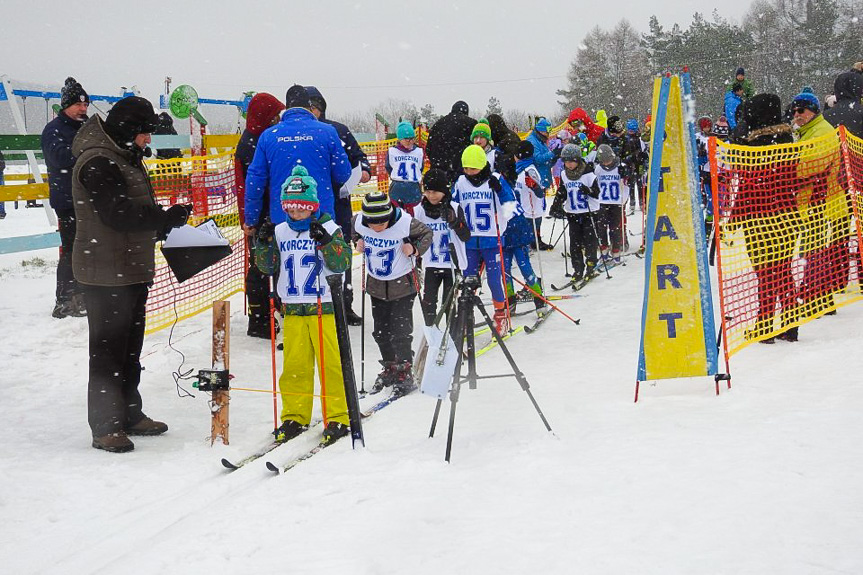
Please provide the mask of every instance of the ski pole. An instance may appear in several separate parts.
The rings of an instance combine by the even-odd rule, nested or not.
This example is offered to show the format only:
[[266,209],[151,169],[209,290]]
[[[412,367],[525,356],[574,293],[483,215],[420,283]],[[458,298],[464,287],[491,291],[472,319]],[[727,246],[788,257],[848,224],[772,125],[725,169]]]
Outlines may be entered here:
[[[580,319],[575,319],[570,316],[564,312],[557,306],[552,303],[542,295],[538,294],[534,295],[546,303],[554,310],[558,312],[565,317],[575,324],[580,324]],[[510,273],[509,277],[523,287],[527,288],[529,290],[533,293],[535,293],[534,291],[521,281],[514,277]]]
[[273,278],[271,275],[269,279],[270,295],[269,299],[270,309],[270,332],[271,354],[271,364],[272,378],[274,429],[279,427],[278,419],[277,396],[276,352],[275,331],[275,311]]
[[[567,247],[567,237],[564,235],[563,239],[564,241],[565,266],[565,277],[571,277],[571,274],[569,272],[569,259],[570,253]],[[563,231],[566,232],[568,227],[568,224]]]
[[[588,199],[587,204],[588,212],[592,226],[594,231],[595,237],[597,237],[597,241],[599,241],[599,236],[595,221],[594,214],[590,207],[589,201]],[[603,258],[599,258],[603,260],[603,265],[608,279],[612,279],[611,278],[608,268],[607,261]]]
[[367,393],[364,388],[365,360],[365,330],[366,308],[366,283],[365,260],[365,254],[363,252],[361,266],[361,294],[362,298],[361,307],[361,387],[360,392],[363,394]]
[[319,350],[319,375],[321,387],[321,407],[324,426],[328,424],[327,418],[326,395],[326,383],[324,349],[322,310],[322,286],[320,277],[322,270],[322,256],[320,252],[320,246],[316,246],[316,269],[317,291],[316,295],[317,311],[318,336]]
[[[537,246],[537,256],[539,265],[540,279],[544,277],[541,254],[540,244],[540,240],[537,228],[535,224],[532,219],[531,224],[533,228],[536,246]],[[532,190],[530,190],[530,195],[531,213],[535,215],[534,200],[534,195]]]

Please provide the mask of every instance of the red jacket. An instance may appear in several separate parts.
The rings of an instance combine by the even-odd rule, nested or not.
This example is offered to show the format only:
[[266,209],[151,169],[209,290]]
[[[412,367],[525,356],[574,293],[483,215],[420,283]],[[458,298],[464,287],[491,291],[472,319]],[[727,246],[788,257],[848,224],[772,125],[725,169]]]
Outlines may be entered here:
[[265,129],[270,126],[273,118],[278,116],[285,108],[284,104],[271,94],[265,93],[258,93],[250,100],[247,112],[246,127],[235,152],[235,171],[237,190],[237,198],[241,224],[245,222],[244,206],[245,202],[245,180],[247,169],[253,158],[258,138]]
[[567,120],[570,124],[577,121],[582,122],[586,128],[588,139],[595,143],[603,133],[604,129],[593,121],[583,108],[575,108],[570,113]]

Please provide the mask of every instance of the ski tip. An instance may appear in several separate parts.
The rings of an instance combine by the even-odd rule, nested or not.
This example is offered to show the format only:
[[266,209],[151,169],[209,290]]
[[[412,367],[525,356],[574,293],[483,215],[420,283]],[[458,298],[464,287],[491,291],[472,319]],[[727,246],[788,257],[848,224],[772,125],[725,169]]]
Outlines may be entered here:
[[280,470],[276,465],[269,461],[267,461],[266,464],[267,469],[277,475],[280,474]]
[[224,467],[229,470],[236,470],[240,468],[225,458],[221,458],[221,462]]
[[580,325],[580,318],[578,319],[576,319],[575,322],[576,325]]

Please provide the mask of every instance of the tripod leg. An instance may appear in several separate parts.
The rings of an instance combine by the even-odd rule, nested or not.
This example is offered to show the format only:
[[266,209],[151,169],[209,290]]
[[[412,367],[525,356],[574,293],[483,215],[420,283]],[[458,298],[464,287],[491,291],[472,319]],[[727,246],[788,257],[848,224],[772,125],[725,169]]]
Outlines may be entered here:
[[[463,364],[465,335],[469,325],[471,336],[473,329],[473,321],[467,322],[465,315],[465,308],[461,296],[459,296],[455,322],[455,332],[457,335],[456,348],[458,356],[454,374],[453,392],[457,398],[456,386],[460,386],[461,376],[461,369]],[[442,399],[438,399],[436,405],[429,433],[430,438],[434,437],[436,426],[440,413],[442,403]],[[445,345],[447,333],[444,333],[444,338],[442,344]]]
[[522,389],[525,391],[547,430],[552,431],[550,425],[532,394],[528,381],[517,365],[509,351],[504,341],[500,336],[493,328],[493,323],[484,306],[479,298],[474,296],[475,307],[478,307],[486,322],[492,329],[492,333],[497,340],[498,345],[504,354],[514,374]]

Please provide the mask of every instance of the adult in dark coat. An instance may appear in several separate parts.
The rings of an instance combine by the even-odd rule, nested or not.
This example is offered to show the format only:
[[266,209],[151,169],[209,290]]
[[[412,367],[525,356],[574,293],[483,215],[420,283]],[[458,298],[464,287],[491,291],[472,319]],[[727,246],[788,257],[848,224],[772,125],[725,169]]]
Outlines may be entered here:
[[834,83],[834,94],[836,98],[836,104],[831,108],[823,112],[823,117],[833,126],[845,125],[847,131],[859,138],[863,138],[863,88],[863,73],[852,70],[838,75]]
[[[362,150],[353,134],[346,125],[326,118],[327,103],[320,91],[315,86],[307,86],[312,112],[320,121],[331,125],[336,128],[343,146],[348,156],[352,170],[361,170],[359,183],[365,183],[370,180],[372,174],[370,165],[366,155]],[[351,190],[344,187],[336,192],[335,207],[335,221],[341,227],[345,238],[352,238],[352,223]],[[352,275],[352,268],[348,268],[345,272],[344,289],[347,321],[351,325],[358,326],[362,324],[362,318],[352,310],[353,298]]]
[[[173,119],[167,112],[161,112],[158,117],[158,124],[153,134],[156,135],[177,135],[176,129],[174,128]],[[159,148],[156,154],[157,159],[170,159],[183,157],[180,149],[176,148]]]
[[167,431],[167,425],[151,419],[144,414],[138,389],[141,371],[140,356],[144,337],[148,291],[155,274],[155,243],[171,229],[185,224],[190,212],[188,206],[176,205],[165,210],[157,204],[143,159],[149,152],[150,133],[156,128],[157,117],[150,102],[136,95],[116,102],[104,122],[97,115],[86,122],[74,140],[72,150],[78,160],[72,175],[72,194],[78,227],[72,261],[75,277],[81,285],[88,312],[89,344],[88,420],[93,438],[92,447],[113,452],[131,451],[135,447],[127,435],[158,435]]
[[[256,230],[260,229],[265,213],[255,222],[245,222],[245,180],[248,168],[253,158],[258,139],[265,129],[278,122],[281,113],[286,107],[274,96],[267,93],[258,93],[253,96],[249,103],[246,116],[246,127],[235,150],[235,163],[237,183],[237,198],[240,221],[244,231],[250,254],[252,253],[252,241]],[[269,298],[269,277],[257,268],[254,257],[250,256],[245,281],[245,288],[249,309],[249,318],[247,336],[270,339]],[[264,205],[269,205],[269,190],[264,190]]]
[[[792,259],[801,227],[796,198],[796,161],[780,157],[772,164],[740,168],[737,172],[738,180],[734,203],[728,207],[727,219],[729,227],[742,226],[748,255],[758,282],[758,313],[755,326],[746,331],[746,339],[758,339],[764,343],[773,343],[774,322],[776,303],[780,303],[783,327],[794,320],[796,303],[795,283],[792,274]],[[794,142],[791,127],[783,121],[783,110],[779,96],[772,94],[759,94],[743,103],[738,126],[745,126],[748,131],[739,143],[749,146],[766,146]],[[778,337],[791,341],[797,341],[797,327],[782,332]]]
[[470,136],[477,121],[469,117],[469,106],[463,101],[457,101],[452,107],[451,112],[438,120],[432,127],[430,131],[426,150],[431,166],[446,171],[452,183],[461,174],[461,155],[465,148],[471,144]]
[[72,172],[76,161],[72,151],[72,141],[86,119],[90,101],[88,94],[74,78],[68,77],[61,91],[60,113],[44,127],[41,138],[41,143],[48,174],[50,204],[56,213],[61,242],[60,255],[57,268],[56,299],[52,316],[59,319],[71,316],[80,317],[86,315],[86,309],[72,270],[72,257],[76,231],[76,223],[72,197]]

